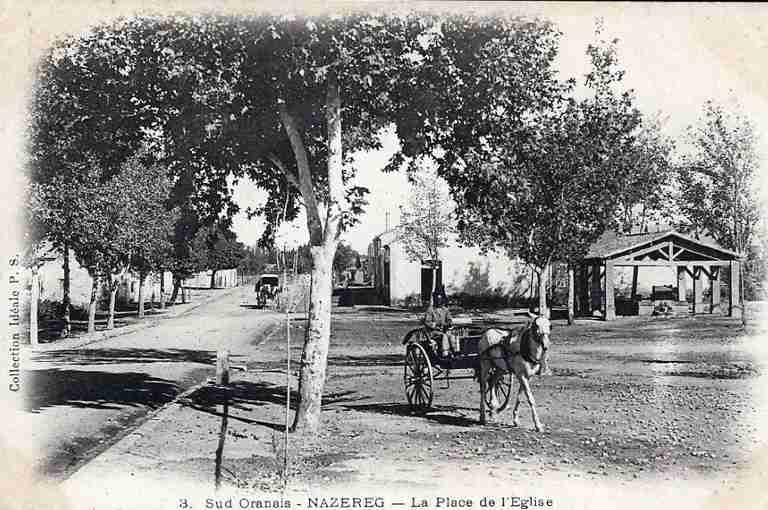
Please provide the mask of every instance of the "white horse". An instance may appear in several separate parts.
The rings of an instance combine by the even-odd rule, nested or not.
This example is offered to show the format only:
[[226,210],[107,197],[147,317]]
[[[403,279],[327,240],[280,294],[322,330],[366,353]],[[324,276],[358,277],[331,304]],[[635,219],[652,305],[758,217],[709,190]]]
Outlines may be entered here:
[[[518,427],[518,415],[521,393],[524,392],[532,412],[535,429],[541,431],[542,427],[537,414],[529,382],[532,375],[539,373],[543,368],[544,357],[549,346],[551,325],[547,317],[531,315],[531,319],[519,332],[497,329],[488,329],[482,335],[478,343],[478,351],[480,359],[480,372],[478,376],[480,384],[480,423],[486,424],[486,403],[485,398],[487,385],[490,384],[491,402],[490,400],[489,418],[500,407],[495,389],[499,378],[506,372],[512,372],[518,381],[519,385],[513,413],[513,424]],[[494,367],[492,378],[489,382],[489,374]]]

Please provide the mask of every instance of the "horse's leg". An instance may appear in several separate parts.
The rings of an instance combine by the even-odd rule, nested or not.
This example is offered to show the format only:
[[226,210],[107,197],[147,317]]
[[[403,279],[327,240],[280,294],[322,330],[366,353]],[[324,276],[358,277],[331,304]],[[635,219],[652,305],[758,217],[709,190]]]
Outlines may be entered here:
[[487,422],[486,417],[485,400],[485,396],[486,380],[488,369],[487,362],[481,359],[480,364],[479,376],[480,398],[480,423],[484,426]]
[[487,385],[487,391],[490,396],[490,410],[493,414],[498,408],[498,404],[496,396],[496,381],[497,379],[495,374],[488,378]]
[[523,374],[520,378],[521,384],[525,392],[529,405],[531,409],[534,424],[536,431],[540,432],[543,428],[539,420],[536,409],[535,405],[535,401],[531,391],[528,379]]
[[522,383],[519,377],[515,377],[518,379],[518,390],[516,396],[516,401],[515,405],[513,409],[513,425],[518,427],[519,423],[518,413],[521,400],[521,394],[524,392]]

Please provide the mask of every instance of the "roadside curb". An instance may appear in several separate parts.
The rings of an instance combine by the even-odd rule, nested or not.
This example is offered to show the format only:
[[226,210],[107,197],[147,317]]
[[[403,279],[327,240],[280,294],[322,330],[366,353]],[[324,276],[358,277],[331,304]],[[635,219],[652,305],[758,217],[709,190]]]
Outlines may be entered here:
[[230,295],[242,288],[239,285],[214,295],[208,296],[195,303],[191,303],[190,306],[183,309],[171,310],[159,317],[145,318],[142,322],[125,326],[111,330],[97,332],[93,334],[66,340],[61,340],[45,344],[40,344],[34,347],[28,344],[22,347],[31,352],[44,352],[62,349],[67,349],[80,348],[86,346],[112,338],[129,334],[154,327],[166,320],[183,316],[195,310],[199,307]]
[[110,455],[110,451],[115,447],[119,445],[123,446],[132,444],[146,436],[139,431],[151,421],[161,419],[162,414],[168,411],[170,407],[179,404],[179,400],[188,397],[213,382],[212,378],[209,377],[204,380],[179,393],[174,399],[151,411],[141,419],[138,425],[121,434],[115,442],[100,453],[85,461],[73,471],[66,476],[60,483],[66,485],[76,478],[79,472],[85,468],[93,461],[99,458]]
[[[125,455],[125,451],[133,450],[132,445],[142,442],[153,441],[151,433],[147,432],[159,422],[173,420],[173,414],[180,407],[185,405],[184,400],[189,398],[199,391],[212,386],[217,386],[215,375],[211,374],[180,392],[169,401],[147,413],[137,425],[119,435],[117,440],[95,456],[85,461],[60,481],[60,485],[64,487],[76,485],[82,477],[89,476],[87,472],[105,464],[115,466],[120,465],[119,459]],[[271,340],[282,332],[283,319],[280,315],[271,319],[273,323],[265,328],[261,340],[255,345],[255,349],[266,348]],[[250,368],[245,371],[250,372]]]

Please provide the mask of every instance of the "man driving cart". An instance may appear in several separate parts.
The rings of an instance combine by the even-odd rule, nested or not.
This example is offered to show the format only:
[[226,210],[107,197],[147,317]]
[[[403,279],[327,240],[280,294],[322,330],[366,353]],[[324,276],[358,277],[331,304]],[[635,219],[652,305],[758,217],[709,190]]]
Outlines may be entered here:
[[444,357],[459,353],[458,338],[451,333],[452,323],[452,318],[449,310],[447,306],[447,298],[443,289],[441,287],[441,291],[434,291],[432,301],[426,310],[425,315],[422,321],[432,340],[436,341],[439,346],[440,354]]

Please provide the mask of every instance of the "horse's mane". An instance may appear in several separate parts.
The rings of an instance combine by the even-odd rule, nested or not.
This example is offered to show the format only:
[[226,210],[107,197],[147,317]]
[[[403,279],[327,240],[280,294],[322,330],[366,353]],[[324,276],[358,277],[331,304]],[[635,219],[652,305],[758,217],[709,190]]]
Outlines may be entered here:
[[523,330],[520,335],[520,354],[525,360],[530,361],[532,358],[531,331],[531,327],[532,321],[530,321]]

